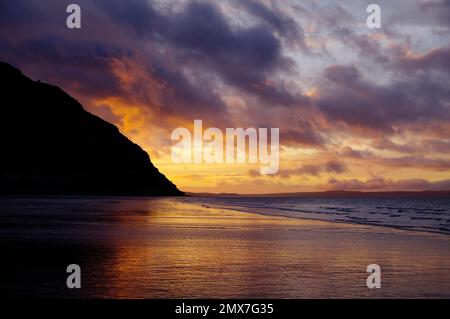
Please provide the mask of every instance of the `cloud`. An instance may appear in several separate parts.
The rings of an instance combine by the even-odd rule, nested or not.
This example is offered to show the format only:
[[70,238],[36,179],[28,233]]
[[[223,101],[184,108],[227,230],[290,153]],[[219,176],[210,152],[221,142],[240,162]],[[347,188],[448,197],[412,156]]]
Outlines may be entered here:
[[31,61],[34,63],[28,67],[36,74],[36,78],[47,82],[58,83],[66,88],[76,88],[77,91],[86,96],[105,96],[118,93],[119,89],[119,82],[112,72],[110,66],[110,62],[116,58],[127,56],[129,53],[121,49],[90,41],[74,43],[60,37],[54,36],[48,36],[37,39],[32,39],[16,44],[7,40],[0,43],[2,54],[10,63],[22,65],[26,61]]
[[281,138],[285,144],[290,144],[308,146],[319,146],[323,145],[326,141],[324,137],[318,132],[318,130],[309,124],[295,129],[287,129],[281,132],[282,133]]
[[127,0],[128,1],[118,0],[94,0],[94,2],[102,12],[108,14],[114,23],[117,23],[132,31],[138,36],[150,36],[158,32],[164,28],[165,23],[165,19],[154,7],[153,1]]
[[421,156],[405,156],[401,157],[380,158],[379,161],[381,164],[394,167],[399,167],[406,168],[404,167],[417,168],[421,168],[431,170],[446,171],[450,170],[450,159],[442,158],[432,158]]
[[431,70],[435,70],[448,74],[450,73],[450,48],[446,47],[437,48],[423,54],[413,55],[405,55],[400,58],[398,62],[400,69],[408,74],[412,74],[426,71]]
[[326,171],[332,173],[341,174],[346,172],[350,170],[349,169],[346,164],[343,163],[336,160],[333,160],[326,163],[325,168]]
[[450,153],[450,141],[446,140],[442,140],[430,139],[426,138],[422,140],[412,140],[405,143],[396,143],[390,140],[385,138],[375,140],[372,144],[372,147],[382,150],[388,150],[397,152],[402,153],[412,154],[431,153],[437,153],[446,154]]
[[[314,164],[305,164],[300,167],[291,169],[281,169],[279,174],[275,175],[282,178],[288,178],[292,176],[313,176],[317,177],[321,175],[321,173],[325,172],[331,174],[342,174],[349,171],[348,165],[337,160],[330,160],[324,163]],[[250,176],[254,176],[251,170],[250,172]]]
[[375,132],[394,133],[399,127],[419,122],[421,123],[434,120],[450,120],[449,104],[450,96],[450,77],[447,73],[443,78],[431,77],[429,73],[419,75],[413,78],[395,81],[385,85],[379,85],[365,80],[355,66],[347,66],[336,65],[326,68],[321,89],[314,98],[315,105],[327,115],[330,120],[337,120],[347,125],[370,130]]
[[337,154],[342,157],[357,159],[369,159],[374,158],[375,155],[370,151],[366,150],[356,150],[349,146],[346,146],[341,148],[339,152]]
[[164,14],[159,12],[151,5],[146,5],[141,1],[126,2],[115,0],[112,6],[108,1],[97,1],[98,5],[107,12],[113,20],[132,29],[136,35],[150,39],[164,49],[165,55],[169,52],[181,71],[187,68],[204,72],[213,72],[222,81],[246,94],[254,95],[266,104],[288,106],[296,105],[304,102],[304,98],[299,94],[292,93],[281,81],[276,80],[275,73],[279,71],[287,71],[293,64],[282,52],[281,43],[274,32],[287,32],[288,25],[294,29],[293,21],[284,19],[276,15],[266,7],[259,4],[245,4],[246,8],[271,23],[240,27],[232,27],[220,7],[210,2],[187,2],[181,10]]
[[[215,2],[186,1],[182,4],[168,3],[164,9],[159,2],[134,0],[129,1],[113,0],[80,1],[84,25],[80,31],[70,31],[65,28],[65,14],[58,14],[58,10],[65,12],[64,5],[56,1],[45,2],[18,0],[17,6],[2,2],[2,12],[0,22],[15,30],[13,34],[5,28],[0,33],[1,59],[16,65],[35,78],[61,86],[89,105],[92,98],[119,97],[128,104],[139,104],[168,119],[180,119],[181,123],[197,118],[202,118],[217,126],[230,125],[229,106],[226,101],[228,94],[237,94],[248,104],[256,104],[261,107],[294,107],[308,104],[308,98],[286,82],[286,74],[290,74],[295,68],[295,63],[283,53],[280,37],[301,36],[301,27],[291,18],[274,9],[257,2],[242,5],[248,14],[256,18],[254,23],[237,27]],[[18,37],[18,30],[37,24],[32,32],[25,32]],[[148,83],[155,84],[159,91],[150,87]],[[121,71],[117,73],[117,64],[122,64]],[[124,84],[124,77],[133,79]],[[137,63],[140,69],[136,76]],[[11,22],[10,16],[16,16]]]
[[425,169],[429,171],[446,171],[450,170],[450,158],[427,155],[421,155],[428,150],[434,152],[430,154],[440,153],[448,154],[450,151],[442,148],[449,144],[444,141],[430,141],[430,145],[420,148],[420,144],[416,145],[412,144],[397,144],[384,139],[376,141],[371,145],[374,147],[383,150],[395,151],[401,153],[413,153],[413,155],[393,156],[383,156],[369,150],[356,150],[348,146],[344,147],[337,151],[335,155],[341,158],[351,159],[356,161],[360,161],[361,165],[367,165],[368,163],[385,167]]
[[399,180],[395,181],[381,177],[373,177],[373,178],[363,181],[356,179],[344,180],[330,179],[326,185],[326,190],[353,191],[440,191],[446,191],[450,190],[450,180],[443,180],[435,182],[431,182],[423,179],[415,179]]
[[302,50],[307,51],[309,50],[305,42],[303,29],[301,25],[297,23],[294,19],[290,17],[277,8],[277,4],[273,2],[268,6],[259,1],[249,0],[250,1],[236,2],[241,6],[245,7],[250,13],[264,22],[281,36],[287,38],[292,43],[296,43]]
[[420,8],[427,14],[433,17],[440,23],[447,26],[450,26],[450,0],[431,0],[427,1],[423,1],[419,3]]
[[317,179],[324,175],[347,174],[355,167],[374,166],[373,170],[395,175],[399,168],[419,170],[444,174],[449,167],[450,101],[450,51],[448,43],[448,0],[406,1],[395,2],[382,0],[382,7],[387,10],[381,30],[370,30],[361,26],[367,16],[364,5],[356,2],[333,4],[328,1],[222,1],[78,0],[82,10],[82,30],[70,30],[65,27],[65,3],[57,0],[19,0],[12,2],[0,1],[0,59],[15,65],[32,78],[60,86],[78,99],[90,110],[112,121],[139,143],[144,142],[163,158],[170,150],[170,131],[179,126],[190,127],[194,119],[203,119],[205,126],[226,127],[279,127],[282,155],[288,158],[279,177],[299,176]]

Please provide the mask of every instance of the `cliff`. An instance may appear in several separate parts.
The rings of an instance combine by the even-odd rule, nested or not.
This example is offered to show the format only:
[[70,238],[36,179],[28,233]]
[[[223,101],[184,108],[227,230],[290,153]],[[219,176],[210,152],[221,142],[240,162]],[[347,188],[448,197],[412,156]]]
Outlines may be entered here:
[[183,195],[181,191],[153,166],[147,153],[120,133],[117,127],[84,110],[76,100],[57,87],[32,80],[23,75],[19,70],[0,61],[0,110],[1,114],[0,135],[0,194],[59,195]]

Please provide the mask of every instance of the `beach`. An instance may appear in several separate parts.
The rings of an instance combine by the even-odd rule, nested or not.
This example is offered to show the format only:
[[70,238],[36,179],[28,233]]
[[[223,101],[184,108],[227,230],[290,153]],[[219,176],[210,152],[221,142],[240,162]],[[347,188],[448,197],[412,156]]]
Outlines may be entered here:
[[[67,197],[63,198],[5,198],[0,200],[0,237],[2,256],[0,292],[8,297],[111,298],[450,298],[450,239],[448,235],[368,225],[266,215],[239,211],[234,208],[212,207],[210,201],[201,204],[203,199],[187,200],[180,198],[148,198]],[[82,289],[67,289],[66,284],[66,266],[77,263],[81,269]],[[368,289],[366,285],[366,267],[372,263],[381,266],[381,289]]]

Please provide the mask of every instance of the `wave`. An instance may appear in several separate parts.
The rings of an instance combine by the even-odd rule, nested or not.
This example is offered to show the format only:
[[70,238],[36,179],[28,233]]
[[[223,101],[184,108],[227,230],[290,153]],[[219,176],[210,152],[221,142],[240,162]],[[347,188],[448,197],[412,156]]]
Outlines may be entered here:
[[290,198],[232,197],[191,197],[183,199],[183,201],[200,203],[218,208],[269,215],[303,219],[312,219],[317,220],[389,227],[399,229],[419,231],[450,235],[450,199],[335,199],[313,198]]

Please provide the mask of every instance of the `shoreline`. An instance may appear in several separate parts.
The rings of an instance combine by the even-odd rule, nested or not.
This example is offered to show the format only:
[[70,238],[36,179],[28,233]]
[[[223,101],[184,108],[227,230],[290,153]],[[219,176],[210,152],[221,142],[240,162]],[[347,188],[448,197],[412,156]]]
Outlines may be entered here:
[[[265,216],[281,217],[296,220],[296,219],[307,220],[321,221],[339,224],[359,225],[364,226],[378,227],[398,230],[401,231],[416,232],[420,233],[450,236],[450,234],[447,229],[440,230],[428,229],[416,229],[412,226],[385,225],[376,223],[373,221],[369,222],[350,220],[330,220],[305,216],[296,216],[292,214],[281,212],[284,208],[270,207],[266,208],[235,205],[231,203],[222,203],[206,202],[212,208],[236,211],[236,212],[249,213]],[[293,213],[306,214],[314,213],[318,215],[328,216],[330,212],[321,212],[319,211],[313,212],[306,210],[292,210]],[[201,197],[195,198],[190,198],[198,201],[189,202],[190,203],[197,204],[202,204]],[[270,211],[278,211],[275,213]]]
[[314,221],[332,224],[343,224],[351,226],[360,226],[370,228],[379,228],[386,229],[403,232],[420,234],[434,236],[444,236],[450,240],[450,234],[443,233],[430,231],[421,230],[417,230],[405,227],[404,228],[400,227],[385,225],[378,225],[359,223],[347,221],[330,221],[313,218],[299,217],[292,216],[286,215],[276,215],[268,213],[259,212],[251,211],[241,210],[234,208],[230,208],[222,207],[218,206],[214,208],[228,210],[240,213],[256,214],[257,215],[270,217],[281,218],[285,218],[295,220]]

